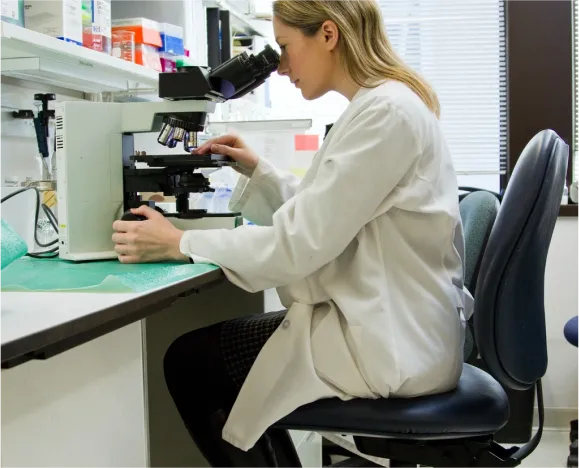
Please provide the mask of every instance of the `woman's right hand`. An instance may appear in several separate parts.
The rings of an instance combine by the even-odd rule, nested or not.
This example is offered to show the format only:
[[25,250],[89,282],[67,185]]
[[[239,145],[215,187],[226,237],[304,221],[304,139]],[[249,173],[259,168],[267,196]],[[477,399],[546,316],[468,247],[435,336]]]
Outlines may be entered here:
[[193,150],[193,154],[204,154],[213,153],[228,156],[239,164],[234,169],[243,174],[251,175],[259,162],[259,157],[254,151],[250,149],[240,137],[232,134],[228,134],[213,139],[206,142],[204,144]]

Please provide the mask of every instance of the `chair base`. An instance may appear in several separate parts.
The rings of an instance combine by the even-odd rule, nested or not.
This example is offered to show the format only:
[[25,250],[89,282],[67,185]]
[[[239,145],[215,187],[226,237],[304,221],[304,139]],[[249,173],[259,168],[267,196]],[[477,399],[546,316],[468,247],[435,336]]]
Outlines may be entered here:
[[381,467],[381,465],[378,465],[368,460],[361,457],[356,456],[352,456],[340,462],[326,466],[345,468],[366,468]]
[[[517,452],[518,448],[514,447],[507,449],[495,443],[491,436],[475,438],[431,441],[403,440],[353,436],[356,446],[361,453],[391,460],[391,466],[415,466],[422,465],[434,467],[459,467],[470,466],[493,467],[513,467],[519,465],[520,461],[511,457]],[[396,460],[404,460],[404,463],[397,463]]]
[[570,448],[570,454],[567,461],[567,467],[570,468],[577,468],[578,464],[578,442],[579,441],[575,440],[571,443]]
[[571,443],[577,440],[578,438],[578,420],[572,420],[570,423],[570,441]]
[[322,438],[322,460],[323,466],[337,466],[334,464],[332,464],[332,456],[338,456],[343,457],[350,458],[355,455],[349,451],[345,448],[325,438]]
[[413,464],[412,464],[395,460],[390,460],[389,468],[401,468],[410,467],[415,468],[418,466]]

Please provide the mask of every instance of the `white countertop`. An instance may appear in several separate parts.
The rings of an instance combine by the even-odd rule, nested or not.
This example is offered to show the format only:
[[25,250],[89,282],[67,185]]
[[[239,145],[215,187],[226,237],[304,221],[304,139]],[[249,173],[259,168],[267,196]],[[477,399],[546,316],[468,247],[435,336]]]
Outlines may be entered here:
[[21,338],[71,321],[94,313],[109,307],[134,299],[143,294],[129,293],[104,294],[100,293],[34,292],[1,292],[1,343],[4,344]]
[[1,328],[2,368],[12,367],[32,359],[43,359],[67,350],[144,318],[168,306],[182,297],[192,294],[225,278],[221,270],[216,269],[141,293],[56,292],[2,292],[0,296],[1,300]]

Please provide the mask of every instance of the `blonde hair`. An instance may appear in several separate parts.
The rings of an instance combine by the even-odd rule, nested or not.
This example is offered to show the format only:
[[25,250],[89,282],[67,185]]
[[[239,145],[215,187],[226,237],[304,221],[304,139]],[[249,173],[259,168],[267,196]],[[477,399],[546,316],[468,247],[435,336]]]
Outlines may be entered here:
[[288,26],[301,30],[303,34],[310,37],[315,35],[325,21],[330,20],[335,23],[339,31],[338,46],[342,63],[348,74],[358,86],[369,86],[369,82],[376,86],[384,79],[396,80],[405,84],[417,94],[429,109],[439,117],[440,113],[440,105],[434,89],[416,72],[409,67],[394,51],[387,37],[380,9],[375,0],[276,0],[273,4],[273,12],[275,17]]

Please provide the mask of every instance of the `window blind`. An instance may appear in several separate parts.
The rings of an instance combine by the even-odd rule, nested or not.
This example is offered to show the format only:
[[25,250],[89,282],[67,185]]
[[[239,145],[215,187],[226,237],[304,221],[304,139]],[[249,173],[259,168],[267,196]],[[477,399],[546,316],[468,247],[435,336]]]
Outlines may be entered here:
[[394,48],[410,66],[420,73],[434,88],[438,95],[441,105],[441,122],[458,175],[498,175],[506,172],[507,143],[507,92],[505,18],[503,0],[450,1],[446,0],[379,0],[388,36]]

